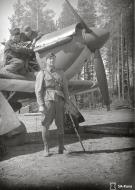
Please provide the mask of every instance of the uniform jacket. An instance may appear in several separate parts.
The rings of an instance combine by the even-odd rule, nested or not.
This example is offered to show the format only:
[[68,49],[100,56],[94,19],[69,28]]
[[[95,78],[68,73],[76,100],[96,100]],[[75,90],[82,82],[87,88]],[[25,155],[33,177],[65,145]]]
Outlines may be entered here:
[[67,102],[69,98],[68,90],[68,86],[67,81],[64,75],[64,72],[59,70],[55,71],[56,72],[51,73],[46,70],[43,71],[41,71],[37,74],[35,87],[35,91],[37,99],[37,102],[39,106],[44,105],[44,102],[47,101],[54,100],[52,101],[57,101],[57,96],[60,96],[64,98]]
[[19,43],[17,43],[13,40],[11,39],[6,43],[4,51],[5,61],[7,65],[8,63],[8,61],[13,58],[17,58],[25,60],[29,55],[32,51],[33,52],[32,50],[26,47],[25,47]]

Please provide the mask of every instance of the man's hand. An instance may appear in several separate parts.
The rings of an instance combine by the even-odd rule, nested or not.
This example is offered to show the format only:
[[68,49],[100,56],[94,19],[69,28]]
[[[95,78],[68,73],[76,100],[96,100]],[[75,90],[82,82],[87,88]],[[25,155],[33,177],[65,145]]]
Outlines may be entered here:
[[43,104],[42,106],[39,106],[39,112],[44,113],[45,112],[45,108]]
[[65,113],[69,113],[70,111],[70,105],[67,101],[65,104]]

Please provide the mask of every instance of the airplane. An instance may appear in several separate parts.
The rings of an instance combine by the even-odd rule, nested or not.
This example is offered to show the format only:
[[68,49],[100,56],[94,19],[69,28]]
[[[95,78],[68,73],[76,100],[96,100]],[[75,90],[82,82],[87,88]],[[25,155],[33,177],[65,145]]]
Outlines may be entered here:
[[[101,93],[104,100],[105,105],[107,106],[107,110],[110,110],[110,102],[107,81],[103,62],[100,53],[99,49],[105,44],[109,37],[109,33],[106,29],[89,28],[78,14],[71,5],[68,0],[66,0],[68,5],[77,19],[77,23],[62,29],[50,33],[42,36],[39,40],[36,41],[34,49],[37,61],[40,67],[40,70],[44,68],[46,63],[45,58],[49,52],[53,52],[56,56],[56,69],[60,69],[64,70],[65,75],[69,82],[69,90],[70,94],[74,94],[79,93],[90,91],[96,88],[99,88]],[[35,77],[36,79],[35,72],[30,72],[27,76],[12,74],[14,73],[0,73],[0,132],[0,136],[6,134],[11,131],[19,127],[21,124],[19,120],[14,112],[12,103],[17,103],[18,100],[28,97],[30,98],[34,96]],[[73,76],[79,72],[83,65],[85,61],[92,53],[94,60],[95,68],[97,79],[98,84],[95,84],[91,81],[81,80],[72,80]],[[2,91],[7,92],[14,92],[9,95],[7,100],[3,95]]]

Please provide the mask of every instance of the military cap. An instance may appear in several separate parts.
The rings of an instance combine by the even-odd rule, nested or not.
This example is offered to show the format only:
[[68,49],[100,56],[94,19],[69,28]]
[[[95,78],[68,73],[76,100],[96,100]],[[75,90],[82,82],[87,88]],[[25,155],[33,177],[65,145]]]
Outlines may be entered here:
[[14,36],[20,34],[20,28],[13,28],[15,29],[11,29],[10,32],[12,36]]
[[27,25],[23,28],[24,32],[28,32],[32,30],[30,26],[28,25]]
[[53,53],[51,52],[47,54],[46,59],[53,57],[55,57],[57,56]]

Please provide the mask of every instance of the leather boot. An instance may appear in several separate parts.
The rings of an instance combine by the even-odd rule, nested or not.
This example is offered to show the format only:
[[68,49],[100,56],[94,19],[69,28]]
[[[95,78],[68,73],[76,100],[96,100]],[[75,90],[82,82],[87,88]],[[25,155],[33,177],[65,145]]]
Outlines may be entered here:
[[58,152],[59,154],[63,154],[64,148],[64,136],[65,135],[62,134],[58,135]]
[[49,155],[49,147],[47,143],[45,146],[44,144],[44,151],[43,155],[46,157],[50,156]]
[[44,151],[43,155],[46,157],[49,156],[49,135],[45,128],[43,128],[42,135],[42,137],[44,145]]

